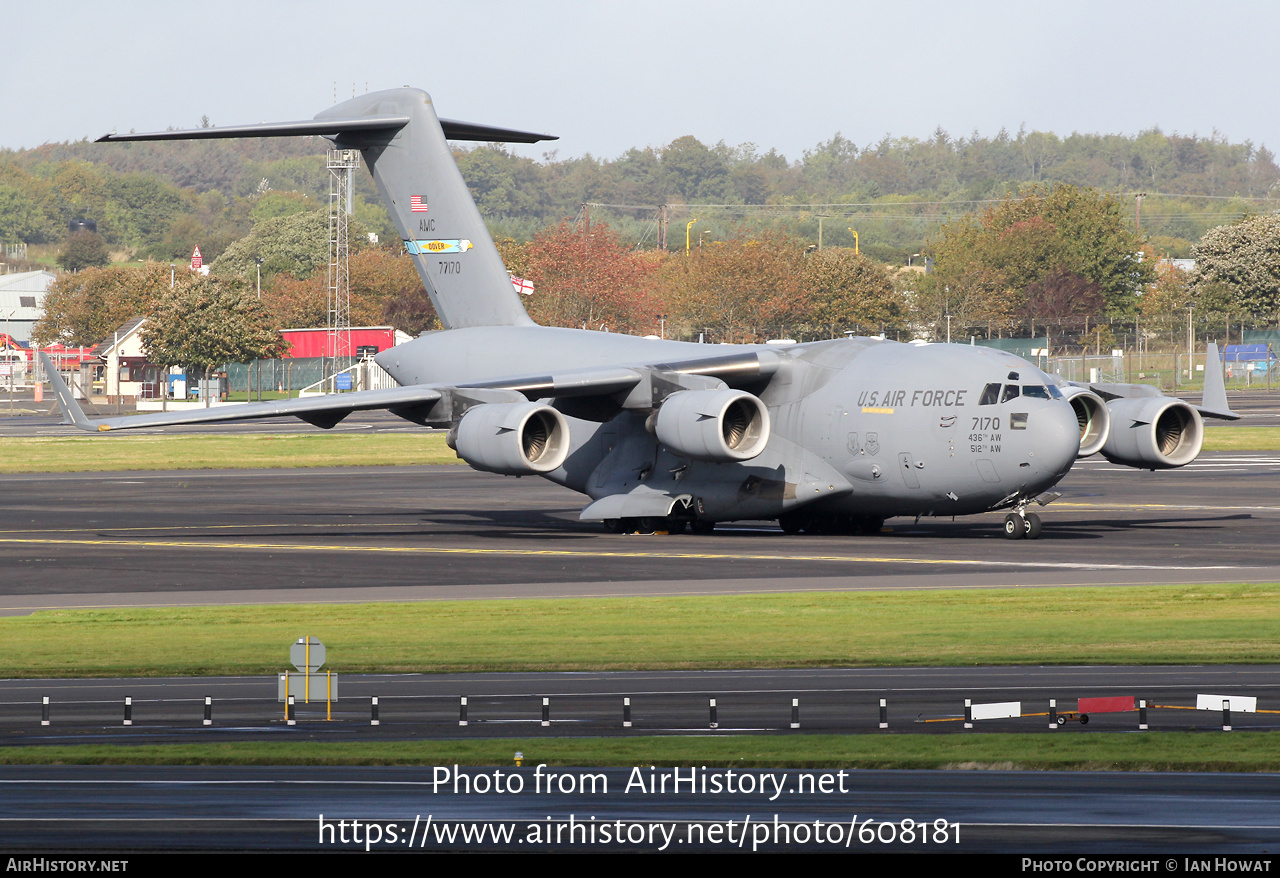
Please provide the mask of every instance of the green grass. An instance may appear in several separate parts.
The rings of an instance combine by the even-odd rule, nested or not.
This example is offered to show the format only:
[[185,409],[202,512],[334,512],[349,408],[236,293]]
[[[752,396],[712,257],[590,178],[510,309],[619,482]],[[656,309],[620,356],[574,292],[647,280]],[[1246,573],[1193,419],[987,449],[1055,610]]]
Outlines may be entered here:
[[357,604],[44,611],[0,620],[0,677],[273,674],[286,659],[288,646],[301,635],[317,635],[327,646],[330,670],[341,673],[860,666],[1120,663],[1124,664],[1280,662],[1280,585],[1239,584],[1049,589],[1002,589],[639,598],[558,599]]
[[1280,429],[1273,427],[1243,427],[1234,425],[1229,427],[1214,427],[1206,430],[1203,451],[1280,451]]
[[446,446],[444,433],[394,433],[374,434],[347,432],[266,435],[130,435],[118,433],[50,438],[0,438],[0,473],[75,472],[93,471],[323,467],[334,466],[394,466],[461,463],[454,452]]
[[437,740],[404,742],[249,742],[167,745],[96,745],[0,747],[0,764],[275,765],[461,765],[512,766],[515,751],[524,753],[524,766],[705,766],[745,768],[1087,770],[1198,771],[1280,771],[1280,752],[1273,735],[1247,732],[1232,733],[1156,732],[1127,735],[1073,733],[1064,729],[1057,733],[802,735],[699,737],[640,737]]
[[[444,433],[329,433],[222,435],[144,435],[117,432],[109,434],[43,438],[0,438],[0,473],[78,472],[95,471],[325,467],[330,466],[394,466],[461,463],[454,452],[445,445]],[[1209,451],[1280,451],[1280,428],[1234,426],[1207,430],[1204,448]]]

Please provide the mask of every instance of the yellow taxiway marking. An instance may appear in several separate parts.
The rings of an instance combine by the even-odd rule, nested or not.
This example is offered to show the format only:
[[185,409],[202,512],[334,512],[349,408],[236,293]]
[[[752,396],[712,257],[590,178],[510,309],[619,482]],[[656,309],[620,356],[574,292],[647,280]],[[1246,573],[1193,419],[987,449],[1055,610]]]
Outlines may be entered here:
[[[101,527],[43,528],[16,528],[0,530],[0,534],[47,534],[96,532],[117,533],[160,533],[203,532],[234,530],[247,531],[274,530],[333,529],[358,528],[362,529],[422,527],[428,522],[417,521],[371,522],[355,520],[343,522],[338,521],[278,523],[242,523],[219,525],[176,525],[120,527],[105,524]],[[1182,504],[1086,502],[1058,501],[1053,504],[1052,509],[1104,509],[1195,510],[1207,512],[1268,511],[1280,512],[1280,506],[1252,505],[1220,505]],[[464,517],[468,513],[449,513]],[[992,515],[1001,516],[1005,513],[1001,511]]]
[[0,545],[51,545],[121,548],[208,549],[293,552],[297,551],[390,554],[509,556],[699,560],[731,560],[836,563],[891,563],[946,566],[968,566],[1064,569],[1187,570],[1244,569],[1238,565],[1164,565],[965,559],[952,559],[841,555],[803,555],[748,553],[706,553],[655,551],[622,551],[510,548],[476,548],[421,546],[354,546],[348,545],[152,540],[0,538]]

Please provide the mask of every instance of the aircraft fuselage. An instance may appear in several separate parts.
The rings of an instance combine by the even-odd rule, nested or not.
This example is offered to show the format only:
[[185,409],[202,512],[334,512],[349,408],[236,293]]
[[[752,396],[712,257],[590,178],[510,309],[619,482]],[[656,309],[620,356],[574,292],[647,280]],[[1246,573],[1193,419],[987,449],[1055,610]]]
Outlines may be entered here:
[[534,327],[482,327],[431,333],[379,355],[378,362],[402,384],[474,382],[505,377],[511,361],[537,362],[548,374],[582,369],[690,361],[742,352],[764,352],[778,360],[777,371],[753,387],[750,376],[729,384],[756,393],[768,410],[772,428],[765,449],[751,460],[730,462],[696,460],[670,451],[653,433],[645,408],[602,409],[586,414],[555,400],[570,425],[571,450],[563,465],[545,477],[594,498],[687,497],[695,518],[707,520],[777,518],[801,507],[829,514],[871,517],[967,514],[1015,505],[1050,489],[1068,472],[1079,450],[1080,428],[1072,408],[1034,365],[1004,352],[970,346],[903,344],[877,339],[851,338],[784,346],[724,346],[649,339],[573,329]]

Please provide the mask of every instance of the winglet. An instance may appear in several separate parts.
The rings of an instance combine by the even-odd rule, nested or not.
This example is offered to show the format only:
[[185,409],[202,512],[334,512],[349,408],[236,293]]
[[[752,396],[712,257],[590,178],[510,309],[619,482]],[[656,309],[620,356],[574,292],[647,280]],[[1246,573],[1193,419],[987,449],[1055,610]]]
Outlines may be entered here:
[[55,395],[63,416],[63,424],[73,425],[83,430],[96,432],[105,428],[86,417],[73,394],[63,379],[56,366],[45,352],[39,351],[38,355]]
[[1210,342],[1207,347],[1206,358],[1204,391],[1199,411],[1202,416],[1227,420],[1239,419],[1240,415],[1231,410],[1226,394],[1222,365],[1216,342]]

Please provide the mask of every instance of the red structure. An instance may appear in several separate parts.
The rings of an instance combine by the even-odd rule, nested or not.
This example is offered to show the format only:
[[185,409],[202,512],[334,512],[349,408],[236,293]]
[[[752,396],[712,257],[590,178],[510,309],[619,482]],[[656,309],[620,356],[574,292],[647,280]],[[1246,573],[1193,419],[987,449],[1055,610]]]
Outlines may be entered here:
[[[333,355],[329,348],[329,330],[324,328],[281,329],[280,334],[291,346],[286,358],[326,357]],[[352,327],[350,331],[351,351],[339,350],[337,355],[360,357],[374,354],[395,346],[398,342],[396,330],[389,326],[374,327]],[[408,339],[402,332],[400,342]]]

